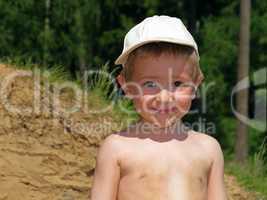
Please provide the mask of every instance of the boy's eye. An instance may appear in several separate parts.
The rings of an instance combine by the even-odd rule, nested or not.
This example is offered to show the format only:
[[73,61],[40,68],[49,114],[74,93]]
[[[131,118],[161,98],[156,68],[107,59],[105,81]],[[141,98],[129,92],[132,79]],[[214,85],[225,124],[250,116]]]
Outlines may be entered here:
[[155,82],[151,81],[148,81],[144,83],[143,86],[150,88],[154,88],[158,86],[157,85]]
[[189,87],[191,86],[187,83],[179,81],[175,81],[174,84],[175,87]]
[[185,85],[180,81],[175,81],[174,84],[175,87],[179,87]]
[[174,84],[175,87],[186,88],[194,87],[189,83],[179,81],[175,81]]

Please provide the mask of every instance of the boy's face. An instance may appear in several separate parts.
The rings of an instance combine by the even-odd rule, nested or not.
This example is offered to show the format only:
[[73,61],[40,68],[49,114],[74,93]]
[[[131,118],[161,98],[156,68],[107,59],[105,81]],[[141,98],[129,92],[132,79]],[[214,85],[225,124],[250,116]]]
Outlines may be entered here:
[[175,122],[176,120],[182,118],[187,113],[190,108],[192,99],[195,93],[195,87],[192,78],[194,67],[189,56],[185,56],[183,55],[177,56],[169,54],[163,54],[159,56],[151,55],[147,55],[135,60],[133,67],[133,72],[131,76],[131,81],[126,82],[124,78],[120,76],[119,81],[123,88],[127,96],[133,99],[134,106],[142,118],[144,122],[150,122],[162,128],[169,126]]

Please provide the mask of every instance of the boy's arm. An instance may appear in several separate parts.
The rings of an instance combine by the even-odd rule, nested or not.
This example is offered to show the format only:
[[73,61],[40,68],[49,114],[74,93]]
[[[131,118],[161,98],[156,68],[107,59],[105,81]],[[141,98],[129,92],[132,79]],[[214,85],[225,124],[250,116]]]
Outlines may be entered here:
[[119,181],[120,172],[117,155],[117,149],[115,144],[116,142],[116,138],[112,135],[105,139],[98,152],[96,165],[92,188],[91,193],[91,200],[116,200],[117,198],[117,192]]
[[208,183],[208,200],[227,200],[227,195],[225,190],[224,179],[224,159],[222,151],[220,145],[217,141],[216,139],[213,139],[211,143],[211,147],[210,149],[213,160],[209,176]]

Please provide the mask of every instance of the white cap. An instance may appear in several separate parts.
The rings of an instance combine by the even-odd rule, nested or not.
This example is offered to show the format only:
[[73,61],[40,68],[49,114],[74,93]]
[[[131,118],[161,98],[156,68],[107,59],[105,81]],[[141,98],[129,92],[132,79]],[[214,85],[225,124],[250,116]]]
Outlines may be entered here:
[[186,45],[190,46],[194,48],[199,59],[198,49],[197,45],[192,36],[180,19],[175,17],[164,16],[160,16],[154,15],[156,16],[146,18],[140,23],[133,27],[126,35],[124,39],[124,47],[122,52],[120,56],[116,59],[115,64],[124,64],[126,61],[130,53],[137,48],[145,44],[153,42],[167,42],[179,44]]

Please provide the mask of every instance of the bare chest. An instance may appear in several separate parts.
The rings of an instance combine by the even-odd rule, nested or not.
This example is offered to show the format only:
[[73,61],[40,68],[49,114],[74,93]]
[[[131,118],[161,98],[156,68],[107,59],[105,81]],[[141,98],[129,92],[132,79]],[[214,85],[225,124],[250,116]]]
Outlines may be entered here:
[[167,174],[172,172],[172,170],[177,171],[184,173],[204,173],[208,171],[211,163],[208,157],[207,158],[205,152],[199,145],[183,144],[178,142],[160,143],[148,141],[141,141],[143,142],[138,142],[127,145],[127,149],[122,156],[121,163],[121,171],[122,175],[135,174],[140,174],[138,173],[147,174]]
[[[192,195],[192,191],[199,191],[199,194],[204,194],[207,185],[207,181],[210,165],[210,161],[205,157],[205,153],[197,146],[192,146],[188,144],[183,144],[174,142],[166,143],[155,143],[148,141],[137,144],[129,144],[127,149],[120,164],[121,170],[121,183],[120,190],[122,194],[129,194],[130,190],[134,190],[137,196],[140,195],[140,199],[148,199],[141,197],[143,194],[153,195],[154,200],[156,196],[160,196],[160,199],[176,199],[168,197],[173,196],[184,194],[184,196]],[[178,188],[183,188],[183,190],[178,191]],[[150,193],[146,193],[145,191],[150,191]],[[137,194],[139,190],[141,194]]]

